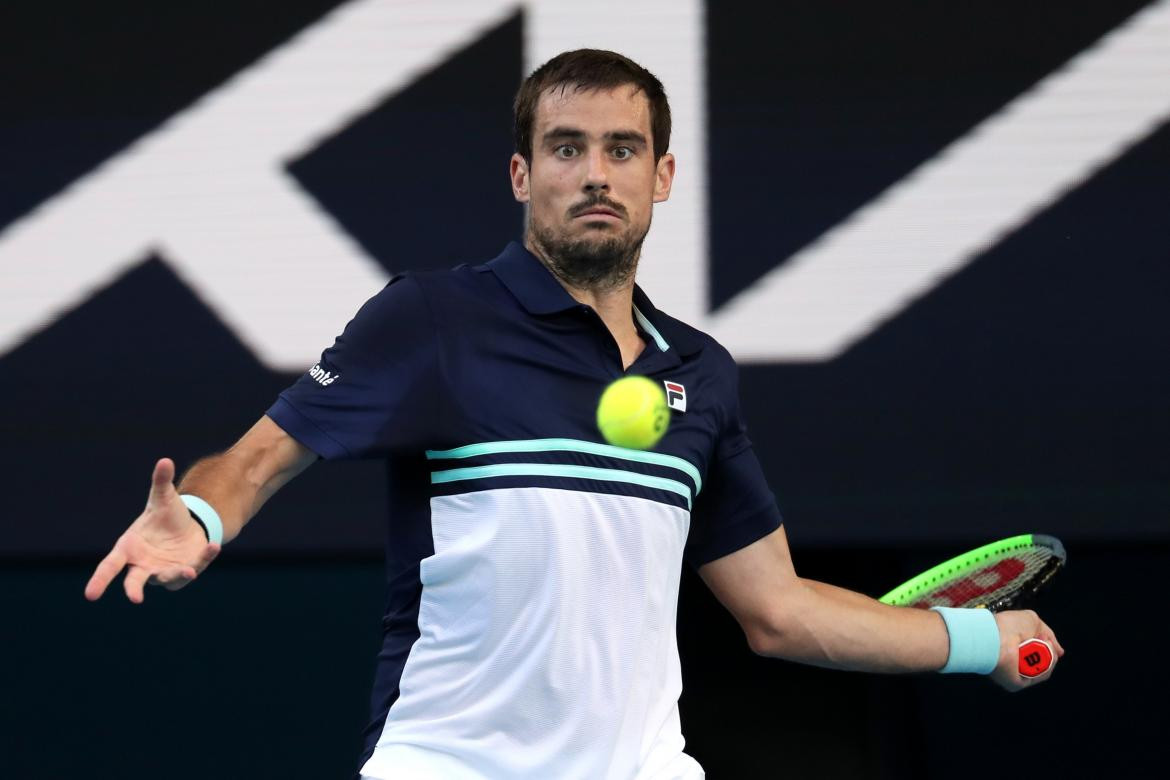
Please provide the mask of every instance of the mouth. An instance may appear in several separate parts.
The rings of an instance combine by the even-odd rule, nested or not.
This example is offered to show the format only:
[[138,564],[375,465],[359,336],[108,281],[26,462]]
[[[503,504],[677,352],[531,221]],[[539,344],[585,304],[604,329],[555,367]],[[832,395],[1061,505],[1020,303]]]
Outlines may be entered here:
[[576,216],[577,219],[583,219],[609,221],[620,221],[620,215],[614,210],[603,207],[593,207]]

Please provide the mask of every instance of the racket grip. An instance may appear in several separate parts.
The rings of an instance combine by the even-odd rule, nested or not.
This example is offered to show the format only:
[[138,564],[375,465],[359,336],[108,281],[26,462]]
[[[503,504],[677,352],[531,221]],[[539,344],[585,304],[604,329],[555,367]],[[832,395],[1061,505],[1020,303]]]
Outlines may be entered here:
[[1041,676],[1050,669],[1054,658],[1053,648],[1047,641],[1037,638],[1033,638],[1024,641],[1019,645],[1018,666],[1019,673],[1022,677],[1030,679]]

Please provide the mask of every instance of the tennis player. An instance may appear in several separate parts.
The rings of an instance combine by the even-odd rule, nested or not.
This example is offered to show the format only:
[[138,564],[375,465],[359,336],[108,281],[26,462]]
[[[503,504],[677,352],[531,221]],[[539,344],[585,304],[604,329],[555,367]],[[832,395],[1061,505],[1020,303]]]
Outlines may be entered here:
[[[668,150],[671,115],[661,83],[641,66],[611,51],[581,50],[560,54],[525,79],[515,101],[515,151],[509,167],[513,195],[529,209],[526,236],[489,262],[448,271],[400,274],[362,307],[315,367],[279,396],[267,413],[228,451],[197,461],[175,489],[173,462],[159,460],[146,507],[95,570],[85,595],[96,600],[122,568],[127,598],[139,604],[147,582],[176,590],[195,579],[277,490],[319,458],[382,458],[389,462],[388,607],[360,773],[368,778],[701,778],[703,769],[685,753],[677,703],[682,688],[674,626],[681,565],[691,564],[740,623],[754,652],[834,668],[887,672],[949,671],[987,673],[1009,690],[1033,684],[1017,674],[1015,648],[1025,638],[1046,638],[1063,654],[1051,630],[1033,612],[929,611],[885,606],[862,595],[801,578],[795,574],[779,512],[744,430],[734,360],[714,339],[660,312],[633,280],[654,204],[668,200],[677,162]],[[653,453],[602,445],[593,418],[602,387],[628,372],[673,385],[671,428]]]

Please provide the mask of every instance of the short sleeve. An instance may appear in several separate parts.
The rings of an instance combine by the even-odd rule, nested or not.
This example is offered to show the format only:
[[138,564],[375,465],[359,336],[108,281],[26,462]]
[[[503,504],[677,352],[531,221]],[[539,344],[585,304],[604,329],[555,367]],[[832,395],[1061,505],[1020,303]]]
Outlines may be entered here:
[[333,345],[324,351],[318,363],[281,394],[266,414],[292,437],[326,459],[377,457],[422,444],[435,417],[437,348],[435,328],[419,282],[408,274],[393,278],[384,289],[364,304]]
[[737,370],[728,356],[730,381],[720,430],[702,491],[694,502],[685,556],[690,565],[696,568],[747,546],[780,527],[782,519],[775,497],[769,488],[762,469],[749,440],[739,407]]

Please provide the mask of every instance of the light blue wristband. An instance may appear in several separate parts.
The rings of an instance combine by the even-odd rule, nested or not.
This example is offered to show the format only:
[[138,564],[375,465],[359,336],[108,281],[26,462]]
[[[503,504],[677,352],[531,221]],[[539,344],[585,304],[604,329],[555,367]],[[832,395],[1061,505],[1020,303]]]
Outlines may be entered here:
[[210,543],[222,544],[223,536],[223,524],[217,512],[208,502],[195,495],[186,494],[179,496],[192,515],[202,526]]
[[983,608],[970,609],[942,607],[930,607],[942,616],[948,632],[950,649],[946,665],[938,671],[942,673],[961,673],[990,674],[997,667],[1000,651],[1000,633],[993,613]]

